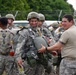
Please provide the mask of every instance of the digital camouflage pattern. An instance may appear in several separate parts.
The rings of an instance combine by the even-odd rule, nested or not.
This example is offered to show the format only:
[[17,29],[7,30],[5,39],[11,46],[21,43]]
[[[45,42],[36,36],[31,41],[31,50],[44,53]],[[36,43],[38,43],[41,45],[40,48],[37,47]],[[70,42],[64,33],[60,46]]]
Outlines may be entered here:
[[60,65],[61,66],[60,69],[60,74],[58,75],[76,75],[76,59],[70,58],[63,58]]
[[2,75],[5,70],[6,74],[7,75],[19,75],[18,72],[18,70],[16,62],[14,56],[12,56],[9,54],[13,49],[13,43],[12,45],[13,36],[9,30],[8,29],[2,30],[4,29],[0,29],[0,75]]

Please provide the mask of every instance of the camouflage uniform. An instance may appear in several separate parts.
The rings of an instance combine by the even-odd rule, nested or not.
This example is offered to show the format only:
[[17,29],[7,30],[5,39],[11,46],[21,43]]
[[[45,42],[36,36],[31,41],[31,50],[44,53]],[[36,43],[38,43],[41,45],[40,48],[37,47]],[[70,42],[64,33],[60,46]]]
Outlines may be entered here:
[[15,35],[14,33],[13,41],[14,40],[13,44],[14,43],[13,49],[14,48],[15,51],[16,49],[16,48],[18,41],[19,36],[23,33],[20,32],[23,32],[24,29],[28,29],[24,27],[23,28],[17,31]]
[[[76,38],[76,27],[75,24],[74,26],[72,22],[71,26],[70,23],[69,26],[68,23],[65,24],[68,25],[68,27],[66,30],[66,27],[64,27],[64,21],[67,21],[65,20],[63,21],[63,18],[66,18],[68,21],[66,22],[69,22],[69,24],[72,20],[73,21],[73,17],[70,15],[64,15],[64,16],[62,19],[62,24],[64,28],[65,30],[61,36],[59,40],[63,45],[61,52],[61,55],[63,59],[61,60],[60,67],[60,75],[64,75],[62,74],[67,75],[76,75],[76,43],[75,38],[76,40],[75,36]],[[70,16],[71,18],[72,19],[69,18]],[[65,66],[65,70],[64,68]],[[70,19],[71,20],[69,20],[69,19]],[[67,36],[67,34],[68,34],[68,35]],[[71,35],[72,34],[74,35]]]
[[[24,64],[23,65],[24,65],[24,70],[25,70],[26,75],[45,75],[43,73],[45,73],[45,70],[44,67],[41,64],[37,63],[35,64],[35,67],[32,67],[28,64],[26,59],[24,59]],[[20,50],[24,50],[23,46],[24,47],[24,44],[26,44],[26,46],[25,46],[25,51],[26,49],[29,49],[31,44],[30,34],[29,33],[28,30],[24,30],[24,32],[21,33],[24,33],[24,35],[23,34],[21,34],[21,36],[19,38],[20,41],[19,42],[22,42],[22,39],[25,39],[23,40],[23,43],[17,45],[17,47],[18,49],[17,50],[19,50],[19,48],[21,48]],[[36,32],[34,32],[34,30],[33,31],[34,32],[34,36],[38,36],[38,34]],[[16,54],[16,55],[18,54],[21,56],[19,53]],[[18,53],[19,51],[17,51]],[[18,55],[17,57],[19,57]],[[22,45],[22,46],[19,46]],[[32,48],[31,49],[32,50]],[[35,28],[36,29],[36,28]],[[23,35],[23,36],[22,36]],[[25,36],[24,35],[25,35]],[[40,73],[40,74],[39,74]]]
[[19,27],[15,27],[13,23],[13,22],[15,19],[14,15],[12,14],[8,14],[4,17],[8,18],[8,26],[7,26],[10,31],[14,34],[19,30],[21,29]]
[[[43,65],[39,63],[37,63],[37,62],[33,64],[30,66],[30,63],[29,65],[27,57],[28,55],[26,57],[26,54],[30,53],[31,56],[33,50],[34,52],[35,50],[35,48],[32,42],[31,36],[34,37],[38,37],[39,35],[37,32],[37,26],[35,27],[30,26],[28,29],[24,29],[22,32],[21,30],[20,37],[18,38],[18,42],[16,50],[16,56],[17,60],[22,59],[23,57],[24,62],[23,63],[24,70],[26,75],[45,75],[45,70]],[[28,13],[33,15],[29,16],[27,17],[31,18],[31,16],[33,17],[37,17],[35,18],[38,19],[38,16],[36,12],[31,12],[31,13]],[[25,53],[25,58],[24,58],[22,53]],[[31,60],[32,59],[28,60],[31,61]],[[34,13],[36,14],[32,14]],[[27,20],[28,20],[28,19],[27,18]],[[30,31],[30,32],[29,33],[29,31]],[[30,33],[31,33],[31,34],[30,35]],[[23,51],[25,52],[22,52]],[[22,58],[21,57],[22,55]],[[35,58],[35,60],[36,60],[36,59]]]
[[12,14],[8,14],[5,16],[8,20],[8,24],[7,27],[12,34],[14,35],[13,40],[13,46],[14,50],[15,50],[17,43],[17,38],[18,40],[17,34],[19,37],[18,31],[21,29],[19,27],[15,27],[13,23],[13,22],[15,19],[14,15]]
[[60,66],[61,66],[60,69],[60,74],[58,75],[76,75],[76,59],[70,58],[71,59],[67,58],[63,58],[65,59],[62,59]]
[[54,44],[55,44],[55,42],[54,38],[48,28],[46,28],[42,26],[40,28],[42,33],[45,37],[47,39],[52,39],[52,40],[49,44],[50,46]]
[[[43,36],[44,34],[44,37],[48,44],[48,46],[53,46],[51,45],[55,44],[55,42],[54,37],[53,37],[51,32],[50,31],[47,27],[47,25],[43,25],[43,24],[45,20],[45,16],[43,14],[39,13],[39,21],[40,23],[38,25],[38,29],[39,27],[42,34]],[[47,75],[51,74],[49,73],[54,73],[54,69],[53,65],[52,54],[50,52],[50,57],[52,58],[49,58],[48,62],[48,66],[45,68],[46,70]],[[49,40],[52,39],[52,41],[50,43]]]
[[12,44],[13,39],[13,35],[7,28],[8,19],[4,17],[5,18],[0,18],[0,28],[1,26],[0,31],[0,75],[2,75],[2,74],[5,70],[6,74],[7,75],[19,75],[18,72],[17,66],[14,56],[13,43]]
[[2,75],[2,74],[5,69],[6,75],[18,75],[18,69],[16,68],[17,66],[15,63],[15,61],[14,56],[10,56],[9,53],[12,49],[11,48],[12,34],[7,30],[0,29],[0,75]]
[[44,26],[45,16],[43,14],[39,13],[39,21],[43,23],[42,24],[38,24],[38,27],[40,27],[40,30],[42,34],[47,38],[45,39],[52,39],[51,43],[48,45],[52,45],[55,44],[55,41],[53,36],[49,29],[46,27],[47,25]]

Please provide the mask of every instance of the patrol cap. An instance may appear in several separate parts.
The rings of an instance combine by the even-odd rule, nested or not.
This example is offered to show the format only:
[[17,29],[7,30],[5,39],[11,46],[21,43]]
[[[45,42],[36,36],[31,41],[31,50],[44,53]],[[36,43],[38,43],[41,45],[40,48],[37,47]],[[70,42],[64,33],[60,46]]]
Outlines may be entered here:
[[2,17],[0,18],[0,22],[3,26],[7,26],[8,22],[8,19],[6,17]]
[[15,18],[13,14],[8,14],[4,17],[8,18],[12,18],[11,19],[15,20]]
[[39,20],[41,21],[45,21],[45,16],[43,14],[39,13],[38,16],[39,14]]
[[39,16],[37,12],[30,12],[27,17],[28,22],[31,18],[35,18],[39,19]]

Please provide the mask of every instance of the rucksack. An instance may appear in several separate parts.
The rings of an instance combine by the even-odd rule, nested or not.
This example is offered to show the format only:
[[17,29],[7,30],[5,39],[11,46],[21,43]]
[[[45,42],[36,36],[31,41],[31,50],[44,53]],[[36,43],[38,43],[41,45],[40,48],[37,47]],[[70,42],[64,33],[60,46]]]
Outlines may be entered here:
[[4,53],[8,53],[10,50],[10,48],[12,48],[13,43],[12,45],[13,36],[12,33],[8,30],[7,29],[5,30],[0,29],[0,52]]

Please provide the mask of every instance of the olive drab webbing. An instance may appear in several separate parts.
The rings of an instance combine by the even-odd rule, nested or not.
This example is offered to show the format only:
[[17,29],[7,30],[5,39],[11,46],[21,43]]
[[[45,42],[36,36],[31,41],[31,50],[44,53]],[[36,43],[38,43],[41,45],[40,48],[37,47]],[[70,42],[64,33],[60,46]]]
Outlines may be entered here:
[[6,30],[0,30],[0,53],[8,53],[9,52],[11,47],[12,47],[12,42],[11,44],[12,38],[11,40],[10,32]]

